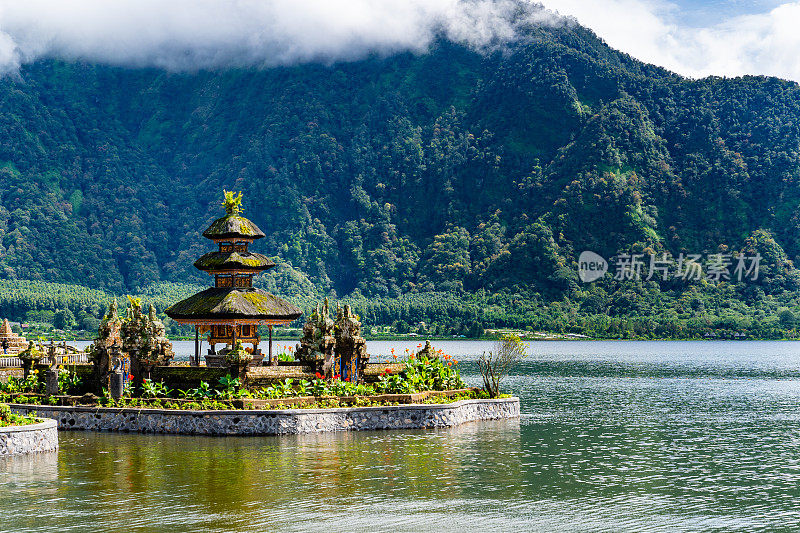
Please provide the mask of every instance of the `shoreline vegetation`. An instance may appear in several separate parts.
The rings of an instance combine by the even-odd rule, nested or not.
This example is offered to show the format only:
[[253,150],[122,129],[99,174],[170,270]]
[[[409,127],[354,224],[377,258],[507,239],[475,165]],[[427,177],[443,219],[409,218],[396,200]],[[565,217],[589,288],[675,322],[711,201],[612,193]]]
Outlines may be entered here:
[[[361,318],[364,337],[368,340],[438,340],[471,339],[496,340],[509,331],[529,340],[794,340],[800,338],[800,306],[797,301],[774,298],[762,299],[758,309],[725,303],[723,296],[707,299],[697,292],[682,310],[652,300],[645,295],[632,296],[637,310],[614,313],[589,312],[578,302],[543,302],[536,294],[460,294],[442,293],[407,294],[394,298],[341,298],[340,303],[350,305]],[[53,340],[92,340],[108,303],[118,295],[77,285],[17,280],[0,280],[0,316],[14,322],[14,331],[21,332],[20,324],[25,324],[24,335],[30,339]],[[190,328],[178,324],[163,315],[164,308],[200,288],[194,285],[162,282],[136,292],[145,306],[153,304],[164,324],[170,340],[194,340]],[[288,295],[303,310],[304,316],[288,327],[275,329],[274,340],[292,341],[300,338],[303,318],[309,314],[318,300],[313,297]]]
[[[759,337],[709,334],[704,336],[664,337],[639,336],[617,337],[595,337],[579,334],[569,334],[534,331],[508,330],[508,333],[513,333],[528,342],[579,341],[662,341],[666,342],[689,341],[799,341],[800,336],[794,334],[781,337]],[[414,336],[404,335],[383,335],[379,336],[363,335],[367,341],[418,342],[422,339],[433,342],[444,341],[497,341],[505,332],[491,335],[483,335],[478,337],[418,335]],[[42,341],[93,342],[93,334],[87,332],[77,335],[51,334],[40,332],[30,332],[26,330],[24,334],[28,338]],[[273,335],[273,342],[299,342],[300,335]],[[194,341],[193,337],[187,336],[168,336],[169,341]]]
[[[491,334],[485,334],[478,337],[468,337],[461,335],[447,336],[425,335],[421,334],[413,335],[402,334],[390,335],[363,335],[367,341],[419,342],[421,340],[428,340],[432,342],[443,341],[495,341],[501,338],[505,333],[512,333],[529,342],[578,341],[695,341],[800,341],[800,335],[793,334],[781,337],[754,337],[743,335],[738,337],[733,334],[673,337],[631,336],[623,337],[594,337],[576,333],[561,333],[537,331],[511,330],[505,330],[501,333]],[[31,331],[25,330],[24,335],[30,339],[35,339],[43,341],[92,342],[95,334],[88,332],[84,332],[77,334],[51,333]],[[272,340],[276,342],[299,342],[300,334],[290,335],[275,334]],[[194,337],[167,335],[169,341],[194,341]]]
[[[545,342],[566,341],[573,342],[580,341],[585,342],[616,341],[658,341],[667,342],[690,341],[799,341],[800,337],[796,335],[781,337],[748,337],[720,336],[680,337],[639,337],[635,336],[627,337],[594,337],[578,334],[566,334],[509,330],[527,342]],[[363,335],[367,341],[417,342],[423,339],[433,342],[446,341],[496,341],[501,338],[501,334],[476,337],[454,336],[411,336],[405,335],[387,336],[377,336]],[[64,335],[32,334],[25,332],[29,339],[36,339],[42,341],[92,342],[94,337],[88,332],[84,335]],[[273,342],[299,342],[300,336],[274,335]],[[193,341],[193,337],[185,336],[166,336],[171,341]]]

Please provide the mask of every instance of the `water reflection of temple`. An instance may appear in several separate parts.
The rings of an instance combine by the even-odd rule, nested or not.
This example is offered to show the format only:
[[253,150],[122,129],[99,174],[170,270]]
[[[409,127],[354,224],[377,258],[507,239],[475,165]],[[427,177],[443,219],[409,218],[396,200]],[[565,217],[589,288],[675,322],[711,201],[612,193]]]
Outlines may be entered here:
[[[258,364],[264,359],[258,347],[260,340],[258,325],[268,325],[270,337],[269,361],[274,363],[272,351],[272,329],[274,325],[285,325],[300,317],[300,309],[284,300],[253,286],[253,277],[257,274],[276,266],[269,258],[261,254],[249,251],[248,246],[265,235],[253,222],[241,216],[241,192],[237,197],[226,191],[224,205],[226,212],[225,216],[213,222],[203,235],[218,245],[218,250],[203,255],[193,266],[215,277],[214,287],[205,290],[175,304],[164,312],[178,323],[195,325],[195,364],[199,364],[200,347],[200,334],[208,332],[209,352],[205,359],[208,366],[223,366],[225,362],[224,354],[239,342],[252,344],[252,364]],[[226,345],[218,355],[216,344]]]

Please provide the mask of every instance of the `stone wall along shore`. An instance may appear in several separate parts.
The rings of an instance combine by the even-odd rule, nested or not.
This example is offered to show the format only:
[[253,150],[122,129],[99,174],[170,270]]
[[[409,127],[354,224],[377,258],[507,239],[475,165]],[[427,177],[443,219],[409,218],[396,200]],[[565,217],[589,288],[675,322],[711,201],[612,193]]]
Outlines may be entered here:
[[250,410],[193,411],[149,409],[48,406],[11,404],[12,411],[22,415],[34,411],[40,416],[57,420],[59,429],[203,435],[266,435],[312,433],[317,432],[451,427],[474,421],[513,418],[519,417],[520,406],[518,397],[498,399],[465,400],[447,404],[413,405],[319,409]]
[[57,421],[48,418],[39,423],[19,426],[0,427],[0,457],[30,453],[54,451],[58,449]]

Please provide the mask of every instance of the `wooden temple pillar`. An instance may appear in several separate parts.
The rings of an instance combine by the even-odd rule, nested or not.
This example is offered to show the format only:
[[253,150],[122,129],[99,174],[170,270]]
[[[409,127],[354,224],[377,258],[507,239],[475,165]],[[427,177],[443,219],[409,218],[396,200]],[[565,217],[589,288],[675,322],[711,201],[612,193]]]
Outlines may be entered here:
[[200,350],[199,329],[199,325],[195,325],[195,355],[193,363],[193,366],[199,366],[200,356]]
[[269,365],[273,366],[277,366],[277,361],[273,359],[273,325],[268,325],[269,333],[269,340],[268,357]]

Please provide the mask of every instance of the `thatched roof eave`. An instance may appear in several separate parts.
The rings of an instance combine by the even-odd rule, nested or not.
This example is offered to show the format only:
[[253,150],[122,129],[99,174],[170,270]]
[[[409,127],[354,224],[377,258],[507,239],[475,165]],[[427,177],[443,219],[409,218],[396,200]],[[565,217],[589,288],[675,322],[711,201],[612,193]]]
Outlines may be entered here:
[[202,271],[217,271],[221,272],[228,271],[260,272],[271,268],[276,265],[271,259],[264,255],[252,252],[222,252],[216,251],[205,254],[194,263],[195,267]]
[[214,221],[203,233],[204,237],[215,240],[228,239],[235,239],[239,238],[247,240],[253,240],[265,237],[265,235],[253,222],[248,219],[236,214],[227,214],[227,215]]
[[260,289],[252,288],[209,288],[179,302],[165,310],[166,315],[177,321],[185,323],[225,323],[229,321],[240,320],[256,321],[266,323],[287,323],[299,318],[302,314],[301,310],[289,302]]

